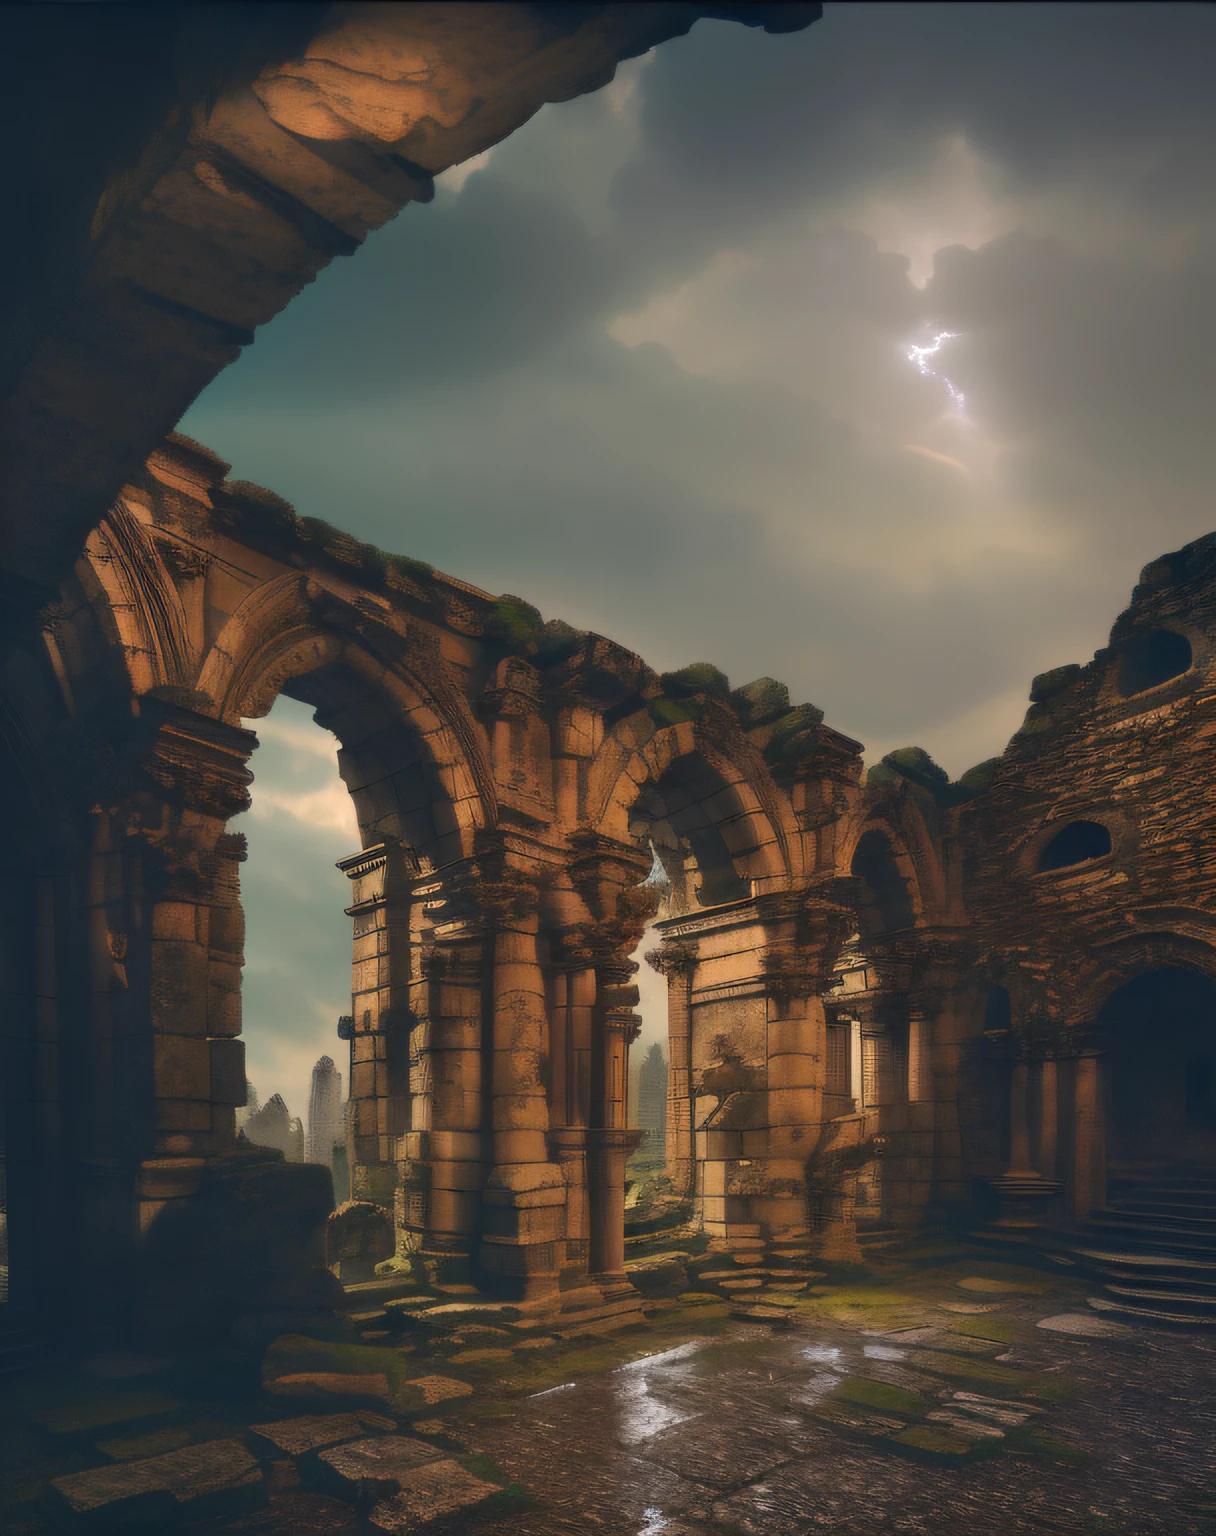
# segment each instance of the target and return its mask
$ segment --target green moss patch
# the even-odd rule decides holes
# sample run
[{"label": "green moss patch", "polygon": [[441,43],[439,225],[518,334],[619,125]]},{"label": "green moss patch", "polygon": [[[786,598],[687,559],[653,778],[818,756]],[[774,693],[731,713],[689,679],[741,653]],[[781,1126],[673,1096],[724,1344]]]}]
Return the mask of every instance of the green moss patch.
[{"label": "green moss patch", "polygon": [[524,1512],[534,1507],[536,1500],[526,1487],[514,1481],[506,1471],[489,1455],[477,1451],[457,1458],[458,1464],[472,1476],[497,1485],[499,1491],[475,1506],[477,1513],[488,1517],[503,1518]]},{"label": "green moss patch", "polygon": [[964,1336],[1009,1345],[1025,1337],[1027,1331],[1024,1325],[1016,1319],[990,1314],[982,1314],[977,1316],[960,1316],[951,1322],[950,1332]]},{"label": "green moss patch", "polygon": [[1009,1446],[1011,1450],[1026,1452],[1060,1466],[1086,1467],[1094,1460],[1090,1452],[1062,1441],[1041,1430],[1019,1429],[1009,1435]]},{"label": "green moss patch", "polygon": [[1053,1401],[1064,1395],[1061,1385],[1052,1378],[1020,1370],[978,1357],[925,1350],[912,1352],[910,1363],[916,1368],[949,1379],[1001,1387],[1008,1393]]},{"label": "green moss patch", "polygon": [[891,1437],[892,1444],[933,1458],[954,1461],[973,1458],[983,1446],[936,1426],[914,1425]]},{"label": "green moss patch", "polygon": [[897,1413],[905,1417],[921,1417],[930,1406],[922,1396],[898,1387],[869,1378],[859,1377],[847,1377],[828,1394],[828,1400],[851,1403],[881,1411]]}]

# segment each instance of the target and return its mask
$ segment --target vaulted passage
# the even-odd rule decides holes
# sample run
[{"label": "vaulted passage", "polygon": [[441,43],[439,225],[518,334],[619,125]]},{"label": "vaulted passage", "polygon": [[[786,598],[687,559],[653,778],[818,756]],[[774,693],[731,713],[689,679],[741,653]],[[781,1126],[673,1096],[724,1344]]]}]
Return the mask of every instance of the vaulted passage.
[{"label": "vaulted passage", "polygon": [[1151,1168],[1166,1169],[1190,1162],[1216,1168],[1216,982],[1194,971],[1165,966],[1137,977],[1116,991],[1103,1006],[1099,1021],[1109,1038],[1110,1107],[1107,1148],[1113,1172]]}]

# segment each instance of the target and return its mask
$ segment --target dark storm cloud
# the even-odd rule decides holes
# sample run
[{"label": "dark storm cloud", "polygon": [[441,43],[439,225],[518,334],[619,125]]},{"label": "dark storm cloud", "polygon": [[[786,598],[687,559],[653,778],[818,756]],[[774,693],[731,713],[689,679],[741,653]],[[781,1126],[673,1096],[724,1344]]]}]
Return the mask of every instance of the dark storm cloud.
[{"label": "dark storm cloud", "polygon": [[[306,291],[209,390],[182,425],[300,509],[631,645],[661,669],[711,658],[736,680],[776,674],[878,753],[917,740],[956,772],[999,749],[1019,720],[1031,674],[1099,647],[1144,561],[1213,527],[1216,300],[1216,8],[1205,6],[833,6],[807,33],[781,37],[710,23],[624,69],[608,90],[540,113],[463,182],[449,174],[430,207],[413,207]],[[251,1006],[286,1052],[306,998],[345,989],[345,926],[311,948],[302,938],[341,898],[308,877],[346,850],[329,801],[297,799],[256,820],[250,870]],[[918,373],[906,351],[941,329],[959,333],[935,360],[967,397],[962,421],[940,379]],[[264,792],[294,794],[284,762],[255,761]],[[326,851],[307,852],[309,827]]]}]

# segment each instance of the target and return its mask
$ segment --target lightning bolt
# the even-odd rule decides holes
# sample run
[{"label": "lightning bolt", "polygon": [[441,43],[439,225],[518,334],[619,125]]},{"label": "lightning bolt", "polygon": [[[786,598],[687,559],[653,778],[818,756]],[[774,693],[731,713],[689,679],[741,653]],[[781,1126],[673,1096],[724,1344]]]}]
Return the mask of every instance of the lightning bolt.
[{"label": "lightning bolt", "polygon": [[937,334],[930,344],[922,346],[908,345],[905,349],[906,358],[915,365],[922,376],[930,377],[940,380],[946,387],[951,399],[961,416],[966,420],[965,396],[945,374],[931,366],[929,359],[937,356],[941,351],[943,343],[958,337],[960,333],[943,332]]}]

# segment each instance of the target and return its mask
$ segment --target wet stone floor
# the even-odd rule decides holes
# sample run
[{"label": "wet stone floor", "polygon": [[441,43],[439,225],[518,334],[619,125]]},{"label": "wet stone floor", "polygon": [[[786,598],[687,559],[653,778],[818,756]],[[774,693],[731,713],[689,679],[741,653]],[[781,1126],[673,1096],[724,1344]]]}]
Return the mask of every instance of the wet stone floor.
[{"label": "wet stone floor", "polygon": [[[465,1379],[461,1392],[397,1422],[363,1411],[329,1459],[329,1485],[296,1475],[294,1440],[316,1419],[271,1426],[280,1446],[249,1479],[265,1479],[257,1508],[176,1526],[188,1536],[366,1536],[380,1529],[503,1536],[802,1536],[814,1532],[956,1536],[1064,1532],[1100,1536],[1216,1536],[1216,1332],[1177,1333],[1123,1325],[1088,1306],[1088,1288],[1078,1281],[993,1261],[982,1253],[926,1251],[871,1273],[782,1293],[770,1285],[764,1322],[747,1317],[748,1306],[718,1294],[690,1293],[658,1303],[645,1323],[602,1338],[451,1356],[446,1368]],[[26,1497],[0,1514],[3,1536],[93,1528],[91,1520],[61,1525],[31,1482]],[[207,1429],[240,1455],[257,1456],[264,1403]],[[350,1467],[362,1457],[379,1458],[377,1499],[401,1481],[395,1522],[392,1504],[332,1497],[339,1482],[373,1475]],[[39,1441],[20,1453],[22,1478],[51,1480],[65,1465],[35,1465]],[[467,1488],[462,1508],[443,1513],[454,1480]],[[78,1453],[77,1467],[98,1467],[100,1444]]]},{"label": "wet stone floor", "polygon": [[[808,1532],[858,1533],[1068,1533],[1180,1536],[1216,1532],[1216,1336],[1119,1328],[1086,1307],[1084,1289],[1026,1277],[1033,1293],[966,1289],[967,1282],[1015,1272],[982,1265],[983,1273],[940,1278],[928,1299],[924,1285],[845,1288],[813,1308],[798,1307],[787,1328],[732,1322],[718,1338],[694,1340],[586,1379],[543,1391],[475,1422],[466,1437],[529,1488],[537,1503],[522,1524],[496,1523],[486,1529],[557,1536],[594,1531],[612,1536],[801,1536]],[[861,1327],[839,1321],[854,1311]]]}]

